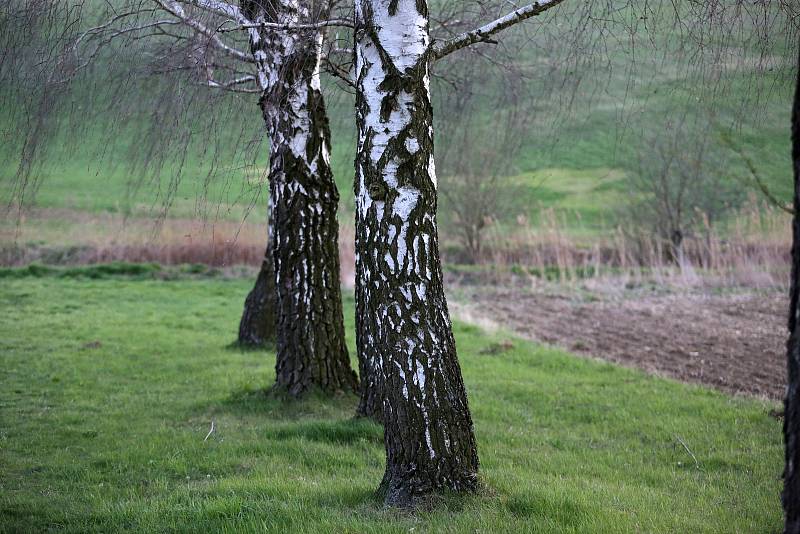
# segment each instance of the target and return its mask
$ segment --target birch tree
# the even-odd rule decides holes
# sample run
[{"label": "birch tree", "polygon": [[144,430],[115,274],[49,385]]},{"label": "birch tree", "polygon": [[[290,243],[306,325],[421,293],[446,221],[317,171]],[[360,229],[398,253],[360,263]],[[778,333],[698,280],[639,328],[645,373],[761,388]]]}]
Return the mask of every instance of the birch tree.
[{"label": "birch tree", "polygon": [[265,346],[276,341],[277,335],[277,294],[275,284],[275,277],[273,253],[270,239],[268,239],[266,250],[254,286],[248,294],[245,300],[243,312],[240,321],[237,341],[239,346],[252,348]]},{"label": "birch tree", "polygon": [[457,355],[443,284],[436,223],[437,185],[434,158],[434,134],[430,87],[431,63],[471,44],[487,41],[504,29],[560,3],[556,0],[529,5],[486,25],[443,42],[433,43],[430,37],[428,3],[424,0],[356,0],[355,21],[358,144],[356,164],[356,258],[357,340],[363,385],[360,414],[378,414],[384,423],[387,464],[380,491],[388,505],[413,505],[425,496],[444,489],[460,492],[476,490],[479,462],[471,416]]},{"label": "birch tree", "polygon": [[258,82],[262,92],[260,105],[272,139],[270,159],[270,206],[278,322],[277,333],[277,385],[296,397],[316,385],[326,391],[355,390],[358,381],[351,368],[345,343],[340,281],[337,214],[339,197],[330,166],[330,130],[320,83],[320,69],[323,35],[320,30],[290,31],[269,29],[265,24],[298,26],[312,17],[309,6],[297,0],[272,0],[268,2],[249,1],[243,5],[247,18],[241,24],[256,26],[249,29],[250,45],[258,70]]},{"label": "birch tree", "polygon": [[[150,74],[165,76],[183,73],[209,91],[227,91],[258,96],[258,105],[270,139],[269,195],[270,244],[257,285],[247,302],[268,311],[269,293],[274,291],[276,336],[277,340],[276,387],[296,397],[315,387],[327,391],[355,391],[358,379],[351,368],[345,343],[340,284],[337,213],[339,196],[330,166],[330,129],[320,82],[325,27],[338,24],[330,14],[329,3],[310,0],[241,0],[240,5],[218,0],[131,0],[108,5],[100,23],[80,33],[65,56],[73,78],[99,61],[111,61],[114,42],[119,47],[135,46],[155,64],[147,66]],[[269,335],[264,316],[248,307],[239,330],[246,330],[253,322]],[[19,13],[35,13],[43,0],[33,0]]]}]

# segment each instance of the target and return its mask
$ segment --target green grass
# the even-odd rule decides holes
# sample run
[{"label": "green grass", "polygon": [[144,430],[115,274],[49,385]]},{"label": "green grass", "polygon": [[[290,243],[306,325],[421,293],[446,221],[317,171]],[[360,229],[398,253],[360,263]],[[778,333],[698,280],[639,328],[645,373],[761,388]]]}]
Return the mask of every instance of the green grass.
[{"label": "green grass", "polygon": [[82,279],[105,279],[123,277],[139,280],[156,279],[172,279],[194,277],[214,277],[221,274],[221,270],[202,264],[191,264],[176,266],[164,267],[156,263],[144,263],[113,262],[104,264],[77,266],[73,267],[64,267],[33,263],[24,267],[12,268],[0,268],[0,279],[7,278],[15,279],[48,277]]},{"label": "green grass", "polygon": [[585,232],[594,233],[612,228],[614,213],[610,208],[620,205],[630,198],[624,182],[625,173],[619,170],[604,168],[585,169],[547,168],[511,177],[504,181],[504,185],[513,191],[513,203],[512,214],[525,214],[536,227],[553,223],[545,220],[549,216],[542,212],[546,209],[553,209],[557,215],[559,227],[577,236]]},{"label": "green grass", "polygon": [[[779,422],[768,416],[771,404],[727,396],[520,341],[508,352],[488,357],[480,351],[503,338],[457,322],[455,330],[479,443],[483,492],[465,499],[446,498],[436,507],[413,514],[383,509],[373,498],[384,464],[381,428],[351,418],[357,399],[350,396],[290,403],[259,393],[273,381],[273,353],[230,350],[249,279],[134,280],[116,275],[103,280],[29,276],[0,282],[0,356],[0,531],[138,532],[482,532],[499,531],[564,532],[778,532],[781,522],[779,500],[782,447]],[[352,330],[353,301],[348,297],[345,315]],[[212,419],[216,430],[205,442]],[[697,466],[680,441],[697,457]]]},{"label": "green grass", "polygon": [[[100,140],[89,139],[88,146],[64,153],[59,150],[43,166],[37,178],[40,182],[33,204],[38,208],[64,209],[95,213],[110,213],[137,216],[160,216],[169,198],[168,216],[172,218],[191,218],[201,216],[237,221],[253,213],[257,218],[263,215],[267,202],[268,189],[265,184],[264,165],[255,168],[218,171],[220,175],[206,186],[205,182],[211,165],[195,154],[190,155],[179,179],[173,197],[166,194],[176,173],[171,169],[165,170],[155,177],[138,174],[119,162],[113,167],[98,157],[97,146],[103,147]],[[16,167],[8,163],[0,172],[0,186],[4,177],[9,184]],[[0,197],[5,198],[3,191],[0,187]],[[227,157],[233,159],[232,152]]]}]

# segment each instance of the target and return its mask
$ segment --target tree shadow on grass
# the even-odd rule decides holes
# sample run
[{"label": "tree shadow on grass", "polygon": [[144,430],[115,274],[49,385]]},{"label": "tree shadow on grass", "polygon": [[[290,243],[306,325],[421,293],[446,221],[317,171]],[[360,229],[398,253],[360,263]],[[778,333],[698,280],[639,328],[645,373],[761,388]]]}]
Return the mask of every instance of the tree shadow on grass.
[{"label": "tree shadow on grass", "polygon": [[309,391],[299,399],[290,396],[284,391],[273,388],[254,388],[250,386],[246,386],[237,390],[232,391],[228,397],[214,403],[210,406],[206,405],[201,408],[218,413],[226,413],[238,416],[261,416],[275,420],[290,420],[300,422],[307,420],[332,419],[330,420],[354,419],[355,412],[358,402],[358,397],[353,393],[338,393],[330,394],[317,390]]},{"label": "tree shadow on grass", "polygon": [[334,511],[349,510],[357,515],[364,516],[374,516],[381,515],[384,511],[384,507],[383,500],[377,490],[379,478],[373,488],[355,487],[348,488],[340,487],[318,492],[314,497],[315,504],[320,507]]},{"label": "tree shadow on grass", "polygon": [[224,346],[225,351],[247,353],[256,352],[269,352],[274,353],[276,349],[276,343],[271,341],[260,344],[254,344],[246,343],[236,340]]},{"label": "tree shadow on grass", "polygon": [[313,442],[342,445],[348,445],[360,442],[372,443],[378,445],[383,444],[383,430],[381,426],[367,419],[351,418],[336,421],[318,420],[301,421],[289,426],[284,426],[271,430],[270,437],[277,440],[286,440],[301,439]]},{"label": "tree shadow on grass", "polygon": [[444,491],[428,495],[405,507],[390,507],[385,504],[383,495],[377,487],[366,489],[362,487],[346,488],[339,487],[315,494],[315,504],[321,508],[326,508],[333,511],[346,509],[363,519],[375,521],[390,521],[395,523],[399,521],[410,520],[414,522],[431,514],[462,514],[471,507],[478,506],[499,506],[499,501],[495,493],[482,487],[472,493],[456,493],[449,491]]}]

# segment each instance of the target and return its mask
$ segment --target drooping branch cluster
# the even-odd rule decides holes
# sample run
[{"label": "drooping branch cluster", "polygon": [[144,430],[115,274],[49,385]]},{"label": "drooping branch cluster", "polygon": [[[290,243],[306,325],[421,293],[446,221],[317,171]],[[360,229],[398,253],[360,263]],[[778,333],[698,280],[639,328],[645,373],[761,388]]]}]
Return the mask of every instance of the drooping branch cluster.
[{"label": "drooping branch cluster", "polygon": [[[318,13],[311,13],[308,19],[292,24],[266,21],[263,16],[258,19],[235,4],[217,0],[128,0],[100,15],[101,22],[79,34],[70,46],[74,59],[72,75],[92,65],[113,43],[116,48],[131,45],[134,41],[149,40],[145,52],[152,56],[154,66],[152,70],[159,72],[184,70],[193,72],[198,83],[213,88],[235,92],[256,93],[264,87],[258,87],[257,61],[249,48],[249,32],[264,30],[286,32],[303,32],[309,30],[335,27],[348,28],[353,25],[345,18],[327,17],[317,20]],[[339,69],[332,69],[335,74],[344,75]]]},{"label": "drooping branch cluster", "polygon": [[[575,2],[551,0],[519,4],[501,0],[441,0],[431,7],[429,15],[433,61],[463,49],[521,77],[550,68],[570,72],[571,78],[562,84],[562,105],[570,106],[583,79],[600,79],[604,65],[609,77],[627,75],[633,80],[637,43],[650,39],[666,55],[683,54],[686,64],[696,64],[697,76],[704,80],[702,99],[726,89],[720,78],[733,69],[755,68],[758,72],[770,73],[776,66],[772,47],[795,42],[800,18],[796,1],[774,0],[752,3],[740,0],[653,2],[594,0]],[[18,87],[23,98],[39,98],[46,92],[51,102],[57,85],[73,79],[80,71],[121,61],[119,56],[133,58],[130,77],[182,73],[189,82],[214,92],[259,93],[258,73],[248,42],[248,33],[259,28],[291,33],[323,28],[326,33],[320,66],[352,93],[354,83],[352,2],[314,2],[308,17],[293,25],[258,20],[236,0],[114,0],[102,3],[64,2],[53,0],[9,0],[0,7],[2,57],[0,61],[0,83]],[[549,16],[538,24],[527,24],[490,53],[486,45],[495,42],[500,32],[547,11]],[[521,65],[513,55],[528,46],[547,59],[548,65]],[[629,43],[631,52],[622,65],[607,50],[621,42]],[[442,62],[431,74],[458,87],[460,81]],[[747,86],[754,96],[767,89],[768,77],[755,80]],[[673,44],[660,43],[664,36],[675,36]],[[730,55],[741,47],[753,53]],[[333,4],[333,8],[322,13],[321,4]]]},{"label": "drooping branch cluster", "polygon": [[199,82],[213,88],[221,88],[233,91],[248,91],[243,87],[254,82],[255,78],[252,71],[253,57],[245,48],[246,40],[239,36],[224,39],[217,29],[228,22],[241,23],[248,20],[241,15],[238,8],[224,2],[187,0],[153,0],[146,2],[133,2],[100,24],[85,31],[76,38],[72,46],[72,51],[76,59],[75,74],[80,70],[88,67],[113,44],[115,48],[120,46],[124,47],[143,39],[149,39],[146,51],[152,54],[153,71],[162,72],[190,70],[195,73]]}]

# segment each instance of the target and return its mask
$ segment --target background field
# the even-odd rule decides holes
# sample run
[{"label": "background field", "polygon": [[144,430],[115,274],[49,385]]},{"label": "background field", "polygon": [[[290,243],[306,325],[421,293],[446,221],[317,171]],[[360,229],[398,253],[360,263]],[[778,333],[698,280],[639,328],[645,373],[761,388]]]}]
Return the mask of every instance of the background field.
[{"label": "background field", "polygon": [[[494,215],[500,228],[516,226],[520,216],[539,229],[544,209],[556,211],[564,231],[584,244],[608,236],[619,223],[619,212],[636,197],[625,178],[650,164],[649,139],[683,116],[712,123],[710,149],[722,175],[744,192],[755,192],[753,180],[740,157],[721,141],[725,134],[752,160],[765,184],[785,203],[791,196],[788,124],[793,75],[793,47],[790,39],[772,38],[768,50],[758,49],[757,29],[746,25],[730,36],[727,29],[710,31],[709,38],[720,42],[698,51],[677,32],[674,18],[663,14],[646,29],[617,28],[603,39],[589,26],[580,53],[567,50],[560,42],[578,31],[556,13],[509,33],[502,46],[482,48],[505,62],[503,68],[469,54],[447,60],[436,68],[445,80],[464,71],[478,79],[470,89],[469,112],[449,98],[454,88],[442,79],[433,83],[436,107],[438,170],[444,184],[453,173],[455,159],[473,157],[474,148],[462,147],[454,133],[465,127],[490,150],[502,153],[510,148],[497,143],[500,115],[515,105],[529,118],[515,133],[520,146],[507,154],[511,162],[486,171],[502,173],[498,183],[505,200]],[[192,139],[185,154],[174,146],[169,121],[180,120],[178,112],[158,111],[157,102],[178,89],[165,80],[126,84],[131,103],[124,106],[109,106],[102,69],[96,69],[47,121],[56,131],[36,172],[37,186],[28,192],[27,205],[46,209],[152,218],[169,218],[264,225],[267,192],[265,170],[267,147],[259,110],[252,95],[223,96],[185,108]],[[341,221],[351,226],[353,210],[352,186],[355,139],[352,98],[329,79],[326,84],[334,136],[333,167],[342,197]],[[0,195],[11,201],[25,119],[8,109],[0,123],[4,140],[0,170]],[[440,213],[445,241],[454,241],[457,233],[451,201],[443,195]],[[2,239],[6,243],[19,236],[17,213],[9,212],[2,222]],[[46,226],[63,217],[47,212],[27,216],[28,223]],[[163,161],[150,153],[149,138],[170,146]],[[516,76],[513,99],[509,96],[509,71]],[[114,60],[135,62],[122,49]],[[182,169],[180,181],[172,184],[177,168]]]}]

